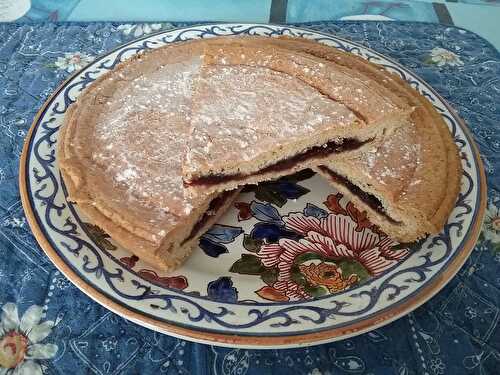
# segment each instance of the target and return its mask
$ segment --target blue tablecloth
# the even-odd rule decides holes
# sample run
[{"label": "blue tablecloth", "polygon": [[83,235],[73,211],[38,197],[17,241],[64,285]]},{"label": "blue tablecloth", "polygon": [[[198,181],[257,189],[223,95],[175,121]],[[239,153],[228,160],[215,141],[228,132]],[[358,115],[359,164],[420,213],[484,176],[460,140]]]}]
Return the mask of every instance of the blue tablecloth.
[{"label": "blue tablecloth", "polygon": [[[36,244],[24,217],[18,191],[18,162],[24,138],[37,110],[56,87],[73,71],[99,55],[130,39],[161,28],[173,27],[173,24],[136,24],[122,25],[106,23],[76,24],[0,25],[0,306],[2,310],[0,329],[0,375],[8,373],[5,367],[17,365],[15,374],[117,374],[121,373],[244,374],[290,373],[301,374],[500,374],[500,368],[500,143],[500,55],[488,42],[468,31],[436,24],[404,23],[337,22],[309,24],[305,26],[347,37],[394,58],[424,78],[455,107],[471,128],[481,149],[488,177],[489,189],[488,212],[479,243],[464,267],[445,289],[421,308],[389,325],[367,334],[339,342],[305,349],[263,351],[226,349],[191,343],[159,334],[131,323],[111,313],[85,296],[58,272]],[[23,341],[21,332],[25,332],[30,340]]]}]

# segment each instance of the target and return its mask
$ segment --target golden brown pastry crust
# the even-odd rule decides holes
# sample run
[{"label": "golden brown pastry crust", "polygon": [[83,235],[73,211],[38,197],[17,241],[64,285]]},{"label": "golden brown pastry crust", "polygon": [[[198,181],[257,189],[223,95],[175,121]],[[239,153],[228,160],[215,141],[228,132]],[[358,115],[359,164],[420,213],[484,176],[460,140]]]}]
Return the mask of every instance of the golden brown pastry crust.
[{"label": "golden brown pastry crust", "polygon": [[[352,86],[361,85],[367,86],[381,97],[380,106],[387,102],[395,108],[392,125],[386,128],[396,139],[407,140],[406,146],[418,155],[418,163],[408,163],[406,172],[397,168],[401,156],[394,156],[402,150],[390,149],[390,143],[371,142],[354,151],[328,158],[330,167],[353,180],[365,189],[380,198],[393,218],[405,222],[405,226],[399,228],[353,195],[353,201],[366,210],[373,221],[389,234],[402,241],[411,241],[428,233],[436,233],[442,228],[453,208],[460,186],[461,167],[457,149],[445,123],[429,102],[398,77],[356,56],[305,39],[250,38],[221,38],[170,45],[132,58],[96,80],[67,111],[64,125],[60,131],[58,147],[58,162],[71,200],[77,202],[81,210],[96,224],[108,232],[115,241],[149,263],[163,269],[174,269],[188,254],[199,236],[183,241],[217,194],[206,190],[203,195],[186,194],[181,182],[183,174],[181,156],[189,146],[178,141],[190,137],[191,123],[186,123],[186,113],[172,115],[168,105],[164,112],[140,113],[140,102],[122,120],[138,123],[142,121],[157,125],[165,121],[173,130],[168,151],[178,154],[179,160],[165,166],[176,170],[174,178],[160,181],[170,188],[172,195],[141,185],[142,177],[132,178],[135,170],[126,175],[110,175],[105,160],[110,151],[94,152],[94,156],[85,153],[93,143],[92,133],[85,142],[85,130],[94,125],[105,112],[114,113],[106,105],[116,92],[130,90],[132,98],[137,98],[131,82],[141,76],[147,76],[160,66],[186,63],[190,58],[191,64],[200,64],[202,54],[208,67],[225,65],[221,58],[227,58],[227,65],[261,66],[267,64],[266,68],[295,77],[330,97],[345,103],[358,114],[363,113],[358,124],[366,126],[367,122],[377,122],[380,111],[369,111],[349,96],[330,91],[334,78],[351,80]],[[199,233],[207,229],[231,203],[238,193],[233,193],[206,223]],[[325,163],[326,158],[316,158],[289,168],[288,173],[311,166]],[[270,172],[264,175],[246,179],[244,183],[255,183],[283,175]],[[319,75],[309,73],[314,64],[322,64]],[[375,156],[379,151],[396,153],[386,158]],[[148,92],[143,99],[157,100],[153,92]],[[333,135],[329,133],[325,138],[304,146],[309,147],[316,142],[323,143]],[[134,183],[139,185],[126,200]],[[137,144],[134,152],[139,152],[142,144],[132,140]],[[190,103],[181,102],[179,106],[192,108]],[[274,60],[265,60],[268,55],[277,56]],[[247,54],[255,57],[251,59],[240,57]],[[384,170],[398,171],[394,176]],[[263,167],[258,162],[254,169],[258,170]],[[340,73],[329,78],[328,72]],[[242,185],[226,185],[224,189]],[[346,194],[350,194],[348,189],[340,188]],[[140,171],[150,170],[145,165]],[[411,122],[406,121],[409,112]],[[126,99],[122,104],[128,106]],[[117,136],[124,136],[118,131]]]},{"label": "golden brown pastry crust", "polygon": [[[199,81],[195,88],[192,116],[193,135],[190,140],[183,168],[184,176],[193,194],[220,191],[233,188],[243,184],[253,183],[279,177],[319,163],[326,159],[324,155],[309,159],[289,168],[261,173],[262,169],[295,156],[315,146],[321,146],[332,140],[354,139],[361,142],[382,139],[384,133],[391,133],[411,111],[411,107],[384,87],[351,69],[297,50],[284,49],[279,40],[262,38],[227,38],[210,40],[206,47]],[[218,176],[218,184],[209,183],[212,176]],[[220,176],[228,176],[224,182]],[[246,95],[251,91],[257,95]],[[276,81],[280,85],[272,85]]]},{"label": "golden brown pastry crust", "polygon": [[[416,108],[411,115],[411,125],[415,130],[408,130],[404,138],[408,143],[420,144],[419,154],[420,162],[416,167],[412,175],[393,179],[389,176],[381,177],[381,170],[367,171],[371,168],[367,160],[370,151],[365,149],[361,156],[353,154],[354,159],[333,160],[330,164],[333,168],[350,175],[359,171],[370,172],[368,180],[364,177],[366,183],[370,183],[372,192],[378,192],[377,196],[387,199],[387,206],[398,206],[402,208],[402,215],[406,215],[406,219],[413,219],[415,224],[411,233],[397,232],[393,225],[387,224],[385,229],[389,234],[402,241],[412,241],[429,233],[437,233],[442,229],[454,207],[460,188],[460,180],[462,172],[458,151],[446,124],[428,100],[411,87],[396,74],[392,74],[383,68],[367,62],[360,57],[350,54],[309,41],[284,38],[279,41],[289,48],[295,49],[348,66],[369,76],[375,81],[380,83],[411,106]],[[379,160],[380,168],[400,164],[401,160],[388,158]],[[368,213],[376,222],[381,223],[380,217],[358,199],[358,205],[366,209]]]},{"label": "golden brown pastry crust", "polygon": [[[229,194],[224,202],[208,216],[204,224],[194,236],[190,237],[191,230],[209,207],[211,201],[217,195],[208,195],[197,199],[184,197],[183,192],[179,153],[183,148],[181,133],[187,133],[188,127],[178,113],[168,117],[177,109],[165,106],[165,120],[154,113],[141,113],[140,92],[132,98],[127,98],[135,89],[140,90],[142,85],[150,85],[137,79],[149,75],[154,75],[161,65],[157,59],[161,58],[165,66],[182,63],[192,58],[198,59],[204,48],[201,43],[194,42],[175,46],[169,46],[144,55],[136,56],[100,77],[68,108],[59,136],[57,160],[69,195],[69,200],[77,203],[79,208],[92,222],[101,227],[119,244],[155,267],[165,270],[174,269],[190,252],[200,235],[213,224],[230,205],[238,193]],[[144,94],[144,101],[156,94],[150,86]],[[119,130],[128,121],[130,132]],[[154,147],[161,147],[164,142],[172,142],[158,151]],[[132,162],[137,164],[129,171],[127,166]],[[114,117],[121,120],[111,127]],[[159,103],[170,98],[166,97],[158,98]],[[154,173],[160,181],[155,185]],[[157,131],[156,137],[147,132]],[[165,156],[169,152],[173,153],[172,157]],[[145,155],[135,155],[143,151]],[[172,139],[181,141],[176,143]]]}]

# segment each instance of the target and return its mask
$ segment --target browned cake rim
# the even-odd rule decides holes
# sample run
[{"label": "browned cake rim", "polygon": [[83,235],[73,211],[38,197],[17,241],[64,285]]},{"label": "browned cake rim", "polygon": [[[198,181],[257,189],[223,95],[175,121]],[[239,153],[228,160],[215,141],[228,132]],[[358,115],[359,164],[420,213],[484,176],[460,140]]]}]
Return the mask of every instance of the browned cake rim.
[{"label": "browned cake rim", "polygon": [[[445,149],[443,151],[446,155],[448,168],[447,169],[448,175],[441,179],[446,187],[442,193],[442,198],[437,200],[438,204],[424,213],[428,223],[423,223],[422,232],[416,234],[417,238],[427,233],[436,233],[443,227],[451,211],[453,210],[460,186],[461,166],[458,156],[458,151],[446,124],[427,99],[410,86],[398,76],[390,73],[384,69],[370,64],[365,60],[357,56],[306,40],[297,40],[286,37],[282,39],[292,46],[296,42],[304,47],[300,49],[324,58],[334,59],[339,64],[347,64],[349,61],[358,63],[357,67],[362,67],[373,74],[375,80],[384,81],[384,83],[393,82],[392,88],[398,85],[399,93],[408,96],[401,99],[407,101],[410,96],[417,102],[428,115],[433,117],[434,121],[429,125],[438,130]],[[429,186],[422,185],[422,196],[426,196],[426,188]],[[415,201],[413,206],[418,207],[418,201]],[[396,91],[394,95],[399,95]],[[432,165],[427,166],[432,169]],[[347,61],[343,61],[344,57]]]}]

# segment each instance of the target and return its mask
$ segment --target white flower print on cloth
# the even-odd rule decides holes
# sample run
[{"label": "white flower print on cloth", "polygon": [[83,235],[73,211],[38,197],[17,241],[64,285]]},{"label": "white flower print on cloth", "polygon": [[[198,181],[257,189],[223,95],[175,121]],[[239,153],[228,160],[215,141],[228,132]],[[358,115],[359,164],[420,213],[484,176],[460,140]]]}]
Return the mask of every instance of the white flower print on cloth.
[{"label": "white flower print on cloth", "polygon": [[431,358],[430,367],[432,371],[435,375],[439,375],[444,374],[446,367],[444,363],[441,359],[442,358],[434,358],[436,359],[432,359]]},{"label": "white flower print on cloth", "polygon": [[462,66],[465,64],[461,60],[458,55],[453,52],[443,48],[439,47],[434,47],[430,52],[428,62],[435,65],[440,66],[446,66],[444,65],[453,66]]},{"label": "white flower print on cloth", "polygon": [[72,52],[68,53],[65,53],[63,57],[58,57],[54,64],[56,68],[60,70],[64,70],[70,73],[83,68],[88,64],[93,61],[93,57],[79,52]]},{"label": "white flower print on cloth", "polygon": [[58,278],[57,278],[54,283],[57,288],[63,290],[64,290],[70,287],[71,285],[69,281],[69,280],[66,279],[66,277],[62,276]]},{"label": "white flower print on cloth", "polygon": [[42,307],[36,305],[30,306],[19,320],[18,307],[12,303],[6,303],[2,309],[0,325],[0,375],[34,375],[43,374],[43,369],[39,361],[53,358],[56,354],[58,350],[58,346],[50,343],[41,344],[45,338],[49,336],[55,324],[51,321],[40,322],[42,315]]},{"label": "white flower print on cloth", "polygon": [[473,307],[469,306],[467,306],[465,310],[465,316],[469,319],[475,319],[477,316],[477,312]]},{"label": "white flower print on cloth", "polygon": [[10,217],[12,218],[7,218],[3,221],[2,225],[6,227],[19,228],[23,227],[26,223],[26,219],[23,217]]},{"label": "white flower print on cloth", "polygon": [[159,30],[163,28],[163,25],[159,23],[155,23],[151,24],[147,23],[141,24],[125,24],[118,26],[118,30],[122,31],[124,35],[131,35],[135,37],[139,37],[143,35],[146,35]]},{"label": "white flower print on cloth", "polygon": [[495,203],[497,202],[490,202],[487,209],[484,220],[483,226],[482,233],[485,239],[485,240],[489,240],[492,244],[500,244],[500,209]]},{"label": "white flower print on cloth", "polygon": [[105,351],[112,351],[116,349],[118,342],[117,338],[114,336],[112,336],[107,338],[102,341],[102,345]]}]

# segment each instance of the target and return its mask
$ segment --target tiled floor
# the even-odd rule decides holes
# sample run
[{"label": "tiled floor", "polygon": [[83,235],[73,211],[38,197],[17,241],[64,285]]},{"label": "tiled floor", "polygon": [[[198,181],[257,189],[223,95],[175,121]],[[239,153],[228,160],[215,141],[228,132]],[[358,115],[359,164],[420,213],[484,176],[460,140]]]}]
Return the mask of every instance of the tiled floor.
[{"label": "tiled floor", "polygon": [[[434,22],[452,24],[469,29],[484,37],[500,50],[500,0],[334,0],[258,0],[254,1],[240,0],[220,0],[216,1],[194,0],[175,1],[171,0],[146,0],[125,2],[121,0],[31,0],[31,6],[26,14],[17,20],[23,22],[46,21],[209,21],[264,22],[302,22],[324,20],[357,19],[396,20]],[[30,3],[30,0],[2,0],[0,4],[7,3]],[[0,8],[0,21],[2,13]]]}]

